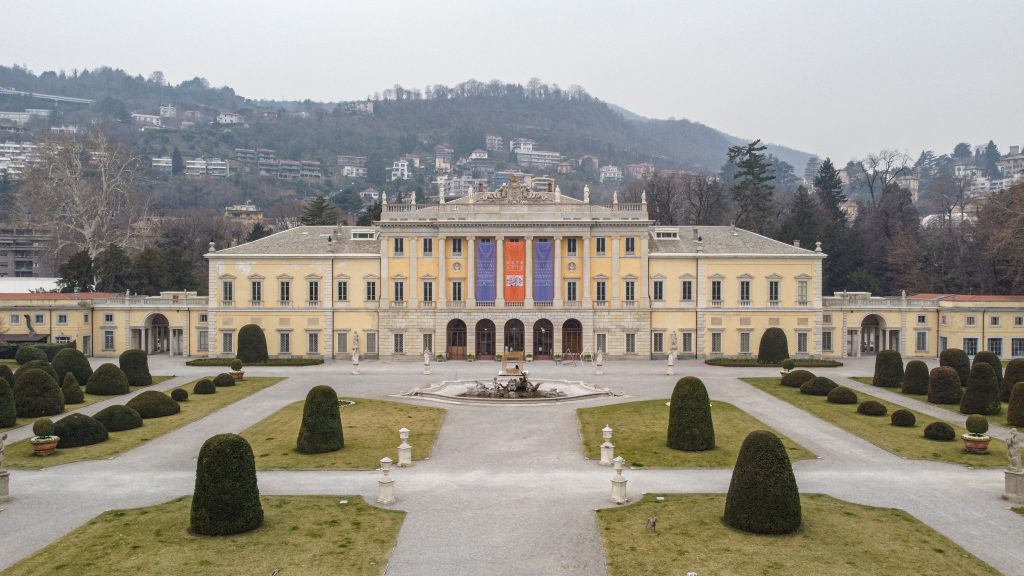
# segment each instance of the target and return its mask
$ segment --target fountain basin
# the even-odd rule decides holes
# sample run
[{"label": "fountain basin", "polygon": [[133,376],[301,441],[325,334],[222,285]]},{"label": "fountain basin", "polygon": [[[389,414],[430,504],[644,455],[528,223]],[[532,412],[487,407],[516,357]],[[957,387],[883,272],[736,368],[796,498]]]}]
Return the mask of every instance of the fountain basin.
[{"label": "fountain basin", "polygon": [[474,379],[448,380],[433,384],[425,388],[417,388],[399,395],[406,397],[417,397],[439,401],[465,403],[520,404],[539,404],[563,402],[597,397],[616,396],[620,395],[606,388],[599,388],[580,381],[543,379],[537,389],[538,395],[530,397],[522,397],[508,398],[474,395],[481,387],[492,387],[495,381],[482,378]]}]

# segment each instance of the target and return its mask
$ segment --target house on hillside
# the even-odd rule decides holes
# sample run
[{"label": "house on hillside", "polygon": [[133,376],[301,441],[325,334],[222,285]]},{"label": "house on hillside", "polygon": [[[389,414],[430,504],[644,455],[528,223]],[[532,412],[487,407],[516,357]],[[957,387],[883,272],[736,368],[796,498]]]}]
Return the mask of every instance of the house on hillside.
[{"label": "house on hillside", "polygon": [[622,170],[618,167],[614,165],[605,165],[600,168],[599,175],[599,179],[600,183],[617,183],[622,181],[623,177]]}]

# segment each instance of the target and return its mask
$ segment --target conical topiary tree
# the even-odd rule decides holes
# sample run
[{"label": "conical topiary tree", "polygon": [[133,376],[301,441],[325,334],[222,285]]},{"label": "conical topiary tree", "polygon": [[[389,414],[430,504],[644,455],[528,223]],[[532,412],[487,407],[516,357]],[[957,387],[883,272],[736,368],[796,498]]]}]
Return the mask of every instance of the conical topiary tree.
[{"label": "conical topiary tree", "polygon": [[213,536],[235,534],[253,530],[263,523],[263,512],[260,501],[253,453],[250,444],[237,434],[220,434],[210,438],[203,444],[198,457],[195,486],[191,510],[190,531],[195,534]]},{"label": "conical topiary tree", "polygon": [[83,384],[87,382],[93,371],[87,357],[80,351],[74,348],[65,348],[57,352],[52,362],[52,366],[57,375],[57,381],[63,383],[65,379],[66,374],[72,373],[78,383]]},{"label": "conical topiary tree", "polygon": [[981,351],[976,354],[972,366],[976,365],[980,362],[986,363],[991,366],[996,377],[997,386],[1001,389],[1004,374],[1002,362],[998,356],[994,353],[989,351]]},{"label": "conical topiary tree", "polygon": [[971,370],[969,380],[960,403],[960,411],[964,414],[973,414],[990,415],[999,414],[1001,410],[1001,403],[999,399],[999,390],[994,371],[988,363],[981,362],[974,364]]},{"label": "conical topiary tree", "polygon": [[246,364],[261,363],[266,363],[269,357],[265,335],[262,328],[255,324],[246,324],[239,330],[238,339],[237,358]]},{"label": "conical topiary tree", "polygon": [[969,358],[965,352],[961,349],[953,348],[949,348],[940,353],[940,366],[947,366],[953,368],[957,373],[959,380],[961,386],[966,386],[969,376],[971,367]]},{"label": "conical topiary tree", "polygon": [[16,424],[17,414],[12,388],[9,382],[5,378],[0,378],[0,428],[12,427]]},{"label": "conical topiary tree", "polygon": [[65,400],[65,404],[76,404],[84,402],[84,394],[78,381],[73,372],[68,371],[65,375],[62,383],[61,388]]},{"label": "conical topiary tree", "polygon": [[130,391],[127,377],[123,371],[116,365],[112,363],[104,363],[97,368],[87,382],[85,391],[90,394],[99,395],[116,395],[125,394]]},{"label": "conical topiary tree", "polygon": [[1011,426],[1024,426],[1024,381],[1015,384],[1011,393],[1007,409],[1007,423]]},{"label": "conical topiary tree", "polygon": [[687,451],[703,451],[715,448],[715,437],[708,393],[702,381],[696,377],[688,376],[679,380],[675,386],[670,403],[667,445],[673,449]]},{"label": "conical topiary tree", "polygon": [[724,520],[726,524],[739,530],[761,534],[785,534],[794,532],[801,526],[802,518],[799,491],[787,452],[780,439],[770,431],[758,430],[750,433],[743,442],[733,473],[726,501]]},{"label": "conical topiary tree", "polygon": [[127,378],[129,386],[147,386],[152,384],[153,382],[148,365],[148,357],[145,351],[138,349],[130,349],[122,353],[119,357],[119,366]]},{"label": "conical topiary tree", "polygon": [[778,364],[789,357],[788,348],[788,341],[785,332],[781,329],[777,327],[769,327],[762,335],[760,340],[757,361],[764,364]]},{"label": "conical topiary tree", "polygon": [[929,370],[927,366],[923,361],[917,360],[911,360],[906,366],[902,382],[901,392],[905,394],[927,394],[929,382]]},{"label": "conical topiary tree", "polygon": [[874,374],[872,384],[876,386],[891,388],[900,387],[903,381],[904,373],[902,358],[899,352],[894,350],[882,350],[876,356]]},{"label": "conical topiary tree", "polygon": [[1014,386],[1019,382],[1024,382],[1024,358],[1017,358],[1010,361],[1006,368],[1003,379],[1003,382],[1000,388],[1000,399],[1003,401],[1009,401]]},{"label": "conical topiary tree", "polygon": [[337,395],[333,388],[323,385],[317,385],[310,390],[304,404],[302,421],[297,441],[297,451],[301,453],[313,454],[338,450],[344,447],[344,439]]},{"label": "conical topiary tree", "polygon": [[928,394],[927,400],[929,403],[942,404],[959,404],[963,393],[956,370],[948,366],[943,366],[932,369],[929,375]]}]

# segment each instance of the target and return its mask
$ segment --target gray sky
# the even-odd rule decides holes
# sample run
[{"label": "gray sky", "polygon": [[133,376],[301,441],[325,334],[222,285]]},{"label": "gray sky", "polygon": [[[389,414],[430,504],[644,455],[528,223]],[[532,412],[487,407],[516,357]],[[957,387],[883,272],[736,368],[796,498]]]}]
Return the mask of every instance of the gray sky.
[{"label": "gray sky", "polygon": [[398,83],[408,87],[456,83],[471,78],[525,83],[531,76],[563,86],[579,84],[595,96],[646,116],[687,118],[739,136],[766,140],[833,158],[838,163],[884,148],[897,148],[915,156],[923,147],[948,153],[959,140],[979,144],[994,139],[1004,153],[1010,144],[1024,144],[1024,60],[1020,37],[1024,18],[1024,1],[874,0],[643,2],[520,0],[513,2],[469,1],[205,2],[186,0],[168,3],[7,0],[0,44],[0,63],[23,64],[35,72],[109,65],[145,75],[160,69],[173,84],[199,75],[251,98],[335,100],[358,99]]}]

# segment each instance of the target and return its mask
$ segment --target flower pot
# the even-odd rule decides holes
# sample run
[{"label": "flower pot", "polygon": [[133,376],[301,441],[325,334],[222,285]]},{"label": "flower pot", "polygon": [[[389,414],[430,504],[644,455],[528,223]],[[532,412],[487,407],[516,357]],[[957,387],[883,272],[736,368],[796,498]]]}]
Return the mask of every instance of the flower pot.
[{"label": "flower pot", "polygon": [[982,454],[988,453],[988,448],[991,438],[986,435],[975,435],[970,433],[962,434],[962,439],[964,442],[965,448],[969,453]]},{"label": "flower pot", "polygon": [[244,371],[238,371],[236,372],[231,372],[232,378],[236,381],[242,381],[244,376]]},{"label": "flower pot", "polygon": [[30,439],[30,442],[33,448],[33,453],[38,456],[46,456],[51,455],[55,451],[60,438],[57,436],[38,436]]}]

